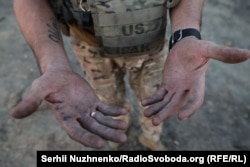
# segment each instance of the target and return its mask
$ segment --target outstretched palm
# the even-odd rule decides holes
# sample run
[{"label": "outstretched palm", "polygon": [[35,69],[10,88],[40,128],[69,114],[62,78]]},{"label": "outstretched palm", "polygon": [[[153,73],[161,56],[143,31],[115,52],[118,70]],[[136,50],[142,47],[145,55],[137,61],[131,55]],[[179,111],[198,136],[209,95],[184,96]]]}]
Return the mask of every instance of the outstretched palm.
[{"label": "outstretched palm", "polygon": [[166,61],[163,76],[163,81],[161,86],[159,90],[152,96],[142,101],[142,106],[150,106],[146,108],[144,114],[148,117],[152,117],[152,122],[154,125],[158,125],[165,120],[171,116],[178,112],[179,119],[185,119],[189,117],[197,111],[202,104],[204,99],[205,81],[205,76],[208,66],[210,57],[211,58],[222,61],[226,63],[239,63],[246,60],[250,58],[250,50],[236,49],[217,45],[211,42],[199,40],[194,37],[187,37],[176,43],[176,44],[169,54]]},{"label": "outstretched palm", "polygon": [[110,140],[116,142],[125,142],[127,137],[124,132],[128,125],[125,122],[117,120],[111,118],[111,116],[116,116],[127,113],[126,109],[109,106],[101,102],[93,92],[89,85],[77,74],[71,71],[48,71],[39,78],[34,81],[30,90],[25,98],[13,109],[12,114],[15,118],[23,118],[31,114],[36,110],[43,100],[47,102],[56,117],[60,122],[65,130],[71,138],[83,144],[83,145],[95,148],[101,148],[103,145],[103,139]]}]

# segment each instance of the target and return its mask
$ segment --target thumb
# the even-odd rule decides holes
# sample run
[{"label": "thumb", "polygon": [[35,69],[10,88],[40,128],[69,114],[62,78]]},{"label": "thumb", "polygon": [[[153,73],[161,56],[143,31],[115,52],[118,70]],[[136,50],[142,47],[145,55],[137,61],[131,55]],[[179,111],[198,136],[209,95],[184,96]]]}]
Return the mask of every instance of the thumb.
[{"label": "thumb", "polygon": [[35,112],[42,102],[45,96],[46,96],[45,92],[42,92],[39,88],[38,86],[34,86],[34,83],[31,88],[27,94],[19,104],[12,109],[11,114],[13,117],[19,119],[24,118],[30,115],[34,112]]},{"label": "thumb", "polygon": [[212,43],[207,49],[208,53],[207,57],[211,58],[227,63],[232,63],[230,64],[239,63],[248,60],[250,57],[250,51],[245,49],[234,48],[223,46],[217,45]]}]

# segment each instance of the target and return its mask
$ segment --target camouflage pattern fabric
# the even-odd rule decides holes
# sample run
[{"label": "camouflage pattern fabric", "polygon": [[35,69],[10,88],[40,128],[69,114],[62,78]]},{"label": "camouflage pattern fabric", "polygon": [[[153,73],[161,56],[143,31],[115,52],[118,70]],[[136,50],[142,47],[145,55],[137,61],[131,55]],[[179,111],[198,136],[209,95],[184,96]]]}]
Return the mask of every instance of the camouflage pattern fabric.
[{"label": "camouflage pattern fabric", "polygon": [[[154,53],[158,52],[162,49],[164,41],[163,34],[165,34],[166,24],[166,0],[129,0],[89,0],[88,2],[93,18],[95,31],[95,35],[100,39],[100,43],[102,47],[102,49],[106,56],[110,57],[127,56],[131,56],[138,55],[146,53]],[[148,38],[144,37],[147,36]]]},{"label": "camouflage pattern fabric", "polygon": [[[153,94],[159,87],[161,83],[163,64],[165,62],[166,48],[156,54],[145,54],[138,56],[132,57],[128,57],[106,58],[101,56],[101,49],[98,47],[91,46],[81,39],[73,32],[71,32],[72,42],[72,46],[76,56],[90,84],[101,101],[102,101],[110,105],[124,106],[128,109],[132,108],[127,102],[125,98],[125,88],[124,77],[127,69],[130,73],[130,84],[135,93],[140,105],[140,100]],[[158,126],[152,126],[151,119],[146,118],[143,114],[144,107],[140,106],[139,122],[140,122],[142,133],[145,137],[155,142],[159,142],[162,129],[162,125]],[[129,123],[129,115],[122,118]]]},{"label": "camouflage pattern fabric", "polygon": [[[91,1],[95,1],[95,4],[99,11],[103,13],[116,12],[120,12],[122,13],[128,11],[136,10],[140,9],[153,7],[166,4],[166,0],[89,0]],[[106,10],[109,9],[108,11]]]}]

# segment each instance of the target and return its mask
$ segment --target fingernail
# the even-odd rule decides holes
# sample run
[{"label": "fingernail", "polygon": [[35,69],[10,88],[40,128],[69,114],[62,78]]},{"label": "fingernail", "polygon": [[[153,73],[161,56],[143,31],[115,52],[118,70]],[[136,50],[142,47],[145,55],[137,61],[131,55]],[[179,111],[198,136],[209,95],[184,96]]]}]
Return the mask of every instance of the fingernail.
[{"label": "fingernail", "polygon": [[159,118],[155,117],[154,119],[153,117],[153,125],[157,126],[161,124],[161,120]]},{"label": "fingernail", "polygon": [[182,118],[182,121],[184,121],[188,119],[188,117],[184,117],[186,118]]},{"label": "fingernail", "polygon": [[141,100],[141,105],[144,106],[145,106],[146,103],[144,99],[142,102]]}]

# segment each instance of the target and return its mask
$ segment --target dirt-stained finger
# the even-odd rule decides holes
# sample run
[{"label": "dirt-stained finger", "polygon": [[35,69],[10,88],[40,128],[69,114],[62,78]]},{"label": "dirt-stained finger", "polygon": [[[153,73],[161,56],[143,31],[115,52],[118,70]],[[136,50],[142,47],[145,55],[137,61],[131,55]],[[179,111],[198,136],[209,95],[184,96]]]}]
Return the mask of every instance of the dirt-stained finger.
[{"label": "dirt-stained finger", "polygon": [[161,87],[155,94],[147,98],[142,100],[141,104],[143,105],[141,106],[145,106],[153,104],[163,100],[163,99],[168,92],[165,88]]},{"label": "dirt-stained finger", "polygon": [[180,107],[181,107],[185,99],[188,92],[189,91],[177,91],[172,97],[169,103],[159,112],[154,116],[153,115],[152,121],[153,125],[158,125],[171,116],[177,112]]},{"label": "dirt-stained finger", "polygon": [[110,106],[105,104],[101,102],[97,105],[96,111],[97,110],[105,115],[112,116],[117,116],[124,115],[128,113],[128,110],[124,108],[115,106]]},{"label": "dirt-stained finger", "polygon": [[212,45],[208,45],[208,57],[211,58],[227,63],[232,63],[230,64],[239,63],[248,60],[250,57],[250,51],[245,49],[234,48],[223,46],[217,45],[213,43],[210,44]]},{"label": "dirt-stained finger", "polygon": [[14,107],[11,111],[11,115],[15,118],[19,119],[24,118],[28,116],[37,110],[37,109],[42,102],[43,101],[43,97],[38,93],[35,91],[30,91],[18,105]]},{"label": "dirt-stained finger", "polygon": [[188,118],[194,114],[201,106],[203,104],[204,96],[204,86],[201,85],[200,88],[201,86],[200,90],[197,86],[197,88],[193,88],[190,92],[187,98],[187,100],[183,107],[181,108],[179,112],[178,117],[180,120],[184,120]]},{"label": "dirt-stained finger", "polygon": [[170,93],[166,94],[163,100],[158,102],[154,104],[153,104],[147,108],[145,109],[144,114],[147,117],[151,117],[151,116],[156,114],[164,108],[171,100],[175,93]]},{"label": "dirt-stained finger", "polygon": [[96,111],[97,112],[93,112],[92,111],[91,116],[95,119],[101,124],[109,127],[115,129],[126,130],[128,128],[128,124],[124,121],[116,119],[114,119],[111,117],[105,116],[101,113]]},{"label": "dirt-stained finger", "polygon": [[72,139],[84,145],[85,146],[99,149],[103,147],[104,146],[104,142],[102,138],[92,133],[91,133],[85,129],[82,128],[82,127],[77,120],[71,120],[69,121],[63,121],[62,124],[63,127],[71,139]]},{"label": "dirt-stained finger", "polygon": [[104,139],[119,143],[122,143],[126,141],[127,139],[127,137],[124,131],[119,130],[111,128],[102,124],[101,124],[89,115],[87,114],[82,114],[81,116],[77,118],[77,120],[81,125],[84,128],[88,130],[88,131],[101,137]]}]

